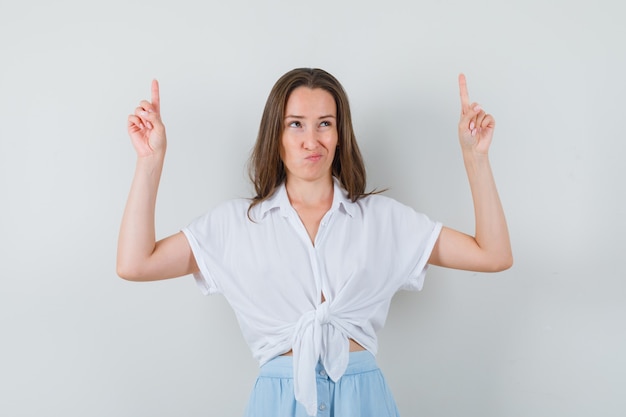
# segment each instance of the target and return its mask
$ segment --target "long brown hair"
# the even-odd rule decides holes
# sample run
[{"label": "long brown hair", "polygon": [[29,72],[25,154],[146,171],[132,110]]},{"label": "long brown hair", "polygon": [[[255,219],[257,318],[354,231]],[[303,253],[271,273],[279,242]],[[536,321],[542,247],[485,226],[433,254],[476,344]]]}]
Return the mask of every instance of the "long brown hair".
[{"label": "long brown hair", "polygon": [[256,195],[252,200],[250,209],[270,197],[286,178],[285,168],[280,157],[280,144],[283,128],[285,107],[291,93],[297,88],[303,86],[313,89],[320,88],[330,93],[335,100],[337,112],[338,150],[337,148],[332,165],[332,175],[338,179],[352,201],[356,200],[365,195],[366,177],[365,168],[353,129],[350,109],[347,95],[338,80],[326,71],[315,68],[299,68],[290,71],[283,75],[272,88],[265,105],[256,142],[249,161],[249,176],[255,187]]}]

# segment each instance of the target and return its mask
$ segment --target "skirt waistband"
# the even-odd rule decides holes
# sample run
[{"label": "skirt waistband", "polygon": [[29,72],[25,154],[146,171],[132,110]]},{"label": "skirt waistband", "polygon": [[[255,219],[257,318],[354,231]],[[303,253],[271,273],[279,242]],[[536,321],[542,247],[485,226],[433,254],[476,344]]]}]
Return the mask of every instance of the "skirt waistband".
[{"label": "skirt waistband", "polygon": [[[279,356],[270,360],[260,368],[260,376],[268,377],[289,378],[293,378],[293,356]],[[344,375],[357,374],[370,371],[377,370],[378,368],[374,355],[367,351],[349,352],[349,362]],[[318,361],[316,368],[316,373],[319,378],[326,378],[323,365]]]}]

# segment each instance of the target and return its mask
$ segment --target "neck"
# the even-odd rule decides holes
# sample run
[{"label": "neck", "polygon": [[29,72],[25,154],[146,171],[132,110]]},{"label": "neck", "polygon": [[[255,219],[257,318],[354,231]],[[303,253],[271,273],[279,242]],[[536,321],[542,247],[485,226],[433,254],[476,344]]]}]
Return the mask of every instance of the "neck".
[{"label": "neck", "polygon": [[334,187],[332,178],[330,175],[329,177],[315,181],[304,181],[292,178],[287,178],[286,183],[286,189],[291,204],[295,207],[312,207],[332,203]]}]

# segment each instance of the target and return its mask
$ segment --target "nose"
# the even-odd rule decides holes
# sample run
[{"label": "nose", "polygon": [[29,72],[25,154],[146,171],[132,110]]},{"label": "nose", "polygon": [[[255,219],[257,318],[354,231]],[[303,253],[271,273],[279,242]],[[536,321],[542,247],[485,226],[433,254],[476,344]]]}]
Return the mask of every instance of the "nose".
[{"label": "nose", "polygon": [[318,134],[315,130],[311,130],[304,135],[304,138],[303,145],[305,149],[310,150],[316,149],[319,145]]}]

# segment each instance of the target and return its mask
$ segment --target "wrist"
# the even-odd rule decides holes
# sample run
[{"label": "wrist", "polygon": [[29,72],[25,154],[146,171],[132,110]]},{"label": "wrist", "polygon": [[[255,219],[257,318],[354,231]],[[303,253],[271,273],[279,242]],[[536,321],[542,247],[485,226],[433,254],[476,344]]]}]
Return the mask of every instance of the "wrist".
[{"label": "wrist", "polygon": [[464,160],[467,161],[474,161],[478,163],[482,162],[486,162],[490,159],[489,158],[488,152],[477,152],[475,149],[471,148],[462,148],[462,155]]},{"label": "wrist", "polygon": [[478,153],[474,151],[470,150],[463,152],[463,159],[464,163],[467,173],[470,177],[482,176],[482,173],[487,173],[491,171],[491,168],[489,159],[488,154],[484,153]]},{"label": "wrist", "polygon": [[154,151],[150,153],[144,154],[137,154],[137,164],[163,164],[165,157],[165,149],[158,151]]},{"label": "wrist", "polygon": [[161,152],[148,155],[138,155],[136,163],[136,170],[148,173],[156,173],[160,174],[164,163],[165,156],[165,152]]}]

